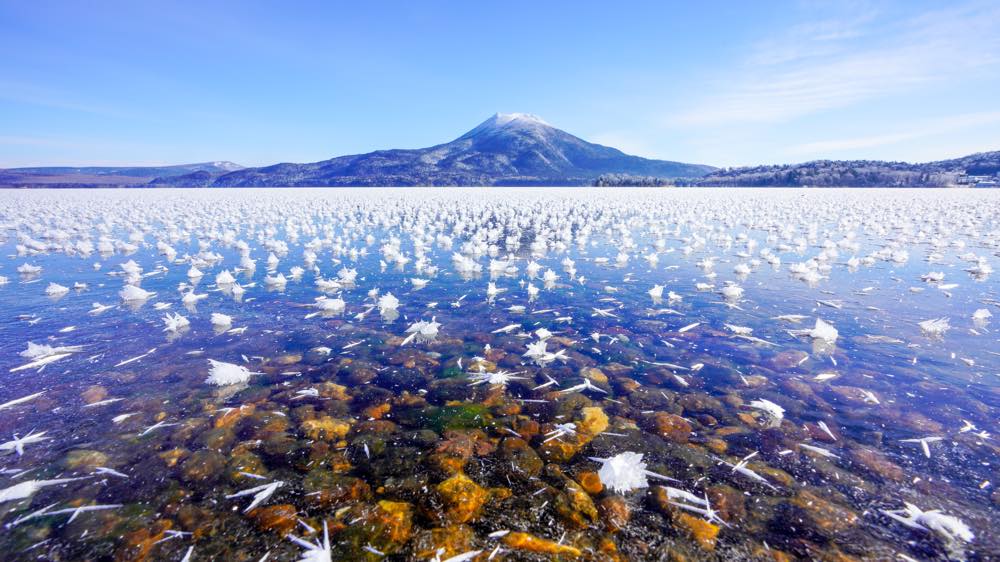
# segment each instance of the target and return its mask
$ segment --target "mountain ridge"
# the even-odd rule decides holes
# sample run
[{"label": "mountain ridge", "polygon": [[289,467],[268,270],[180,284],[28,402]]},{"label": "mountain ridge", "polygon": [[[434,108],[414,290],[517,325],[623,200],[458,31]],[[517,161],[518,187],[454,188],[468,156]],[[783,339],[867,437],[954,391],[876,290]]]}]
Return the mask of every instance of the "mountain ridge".
[{"label": "mountain ridge", "polygon": [[284,163],[235,171],[209,180],[202,174],[156,179],[151,185],[233,187],[264,186],[403,186],[426,185],[588,185],[603,173],[623,173],[677,177],[698,177],[716,169],[710,166],[644,158],[625,154],[617,149],[585,141],[550,125],[535,115],[520,113],[497,113],[454,140],[425,148],[379,150],[363,154],[341,156],[322,161],[302,164]]},{"label": "mountain ridge", "polygon": [[586,186],[661,186],[834,187],[944,187],[994,178],[979,185],[993,185],[1000,177],[1000,151],[983,152],[956,158],[923,163],[892,162],[873,160],[816,160],[802,163],[725,168],[632,156],[615,148],[589,142],[550,125],[539,116],[526,113],[497,113],[453,140],[425,148],[409,149],[384,149],[361,154],[344,155],[312,163],[284,163],[248,168],[226,161],[153,167],[40,167],[0,169],[0,187],[214,187],[439,186]]}]

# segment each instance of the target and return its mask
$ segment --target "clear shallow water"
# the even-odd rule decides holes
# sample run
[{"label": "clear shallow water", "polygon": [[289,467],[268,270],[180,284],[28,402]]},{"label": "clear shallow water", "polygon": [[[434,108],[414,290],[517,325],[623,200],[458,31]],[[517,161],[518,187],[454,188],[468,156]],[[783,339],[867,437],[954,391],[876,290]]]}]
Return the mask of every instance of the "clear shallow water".
[{"label": "clear shallow water", "polygon": [[[27,498],[0,503],[0,543],[13,559],[182,559],[191,549],[191,559],[296,559],[304,550],[286,535],[321,541],[326,521],[332,559],[433,559],[482,550],[478,559],[543,560],[561,548],[563,558],[659,560],[678,552],[689,558],[746,559],[849,557],[864,559],[990,559],[998,555],[996,445],[1000,356],[994,320],[977,310],[1000,314],[995,266],[1000,248],[1000,192],[922,190],[273,190],[0,192],[5,285],[0,286],[0,403],[44,393],[0,410],[0,441],[46,432],[1,458],[0,490],[31,480],[87,477],[43,487]],[[643,453],[648,471],[678,479],[620,493],[600,487],[599,461],[624,452]],[[970,529],[971,542],[886,516],[906,503],[956,517]],[[211,358],[257,372],[243,385],[208,385]],[[48,364],[22,369],[27,343],[81,347]],[[671,504],[662,484],[707,498],[717,517]],[[256,510],[244,513],[254,496],[227,495],[281,481]],[[440,322],[437,336],[404,342],[414,321]],[[156,294],[144,301],[123,302],[118,293],[130,281]],[[471,384],[479,371],[515,373],[507,385]],[[832,342],[793,332],[813,330],[817,317],[837,329]],[[319,296],[344,299],[345,311],[315,314]],[[357,271],[355,281],[321,290],[316,279],[336,280],[344,268]],[[191,324],[175,334],[163,330],[165,313],[184,316]],[[214,281],[223,269],[233,273],[244,295]],[[390,291],[399,308],[381,315],[376,301]],[[950,330],[921,329],[920,321],[948,317]],[[541,338],[554,358],[523,356]],[[759,399],[781,406],[782,418],[749,404]],[[569,421],[578,432],[550,439],[558,425]],[[212,312],[232,316],[232,326],[213,327]],[[181,299],[191,286],[204,298],[187,307]],[[142,270],[131,280],[121,266],[131,260]],[[71,289],[60,296],[45,294],[51,282]],[[482,270],[462,272],[456,253]],[[289,279],[282,289],[265,282],[280,273]],[[42,267],[36,275],[17,273],[23,263]],[[732,467],[751,454],[745,466],[763,482]],[[586,378],[598,388],[567,392]],[[664,285],[662,301],[647,294],[654,285]],[[257,268],[238,272],[243,253]],[[82,506],[106,506],[94,510],[51,514]],[[113,307],[93,314],[94,302]],[[192,263],[205,275],[189,278]]]}]

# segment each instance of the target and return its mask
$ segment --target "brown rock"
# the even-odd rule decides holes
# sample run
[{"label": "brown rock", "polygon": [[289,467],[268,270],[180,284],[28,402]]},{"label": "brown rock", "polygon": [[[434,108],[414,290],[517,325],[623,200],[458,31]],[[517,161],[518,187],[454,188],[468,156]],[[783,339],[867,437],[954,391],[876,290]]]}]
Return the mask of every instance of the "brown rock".
[{"label": "brown rock", "polygon": [[209,430],[202,434],[200,440],[206,448],[221,451],[227,450],[232,445],[236,438],[235,434],[231,427],[217,427]]},{"label": "brown rock", "polygon": [[525,478],[530,478],[538,476],[541,472],[544,466],[544,462],[525,440],[514,437],[507,437],[502,442],[500,448],[501,457],[510,463],[515,474]]},{"label": "brown rock", "polygon": [[65,467],[70,470],[91,469],[95,467],[104,467],[108,466],[108,456],[100,451],[83,449],[77,449],[69,452],[64,460]]},{"label": "brown rock", "polygon": [[579,528],[587,528],[592,523],[596,522],[598,518],[598,511],[591,498],[578,483],[566,476],[564,490],[556,495],[554,502],[554,507],[557,513],[567,522]]},{"label": "brown rock", "polygon": [[850,460],[864,468],[868,472],[884,479],[900,482],[904,480],[905,476],[902,468],[892,462],[881,453],[873,449],[859,447],[851,450],[849,453]]},{"label": "brown rock", "polygon": [[357,502],[371,498],[371,488],[365,481],[359,478],[334,473],[324,468],[316,468],[308,473],[303,480],[303,486],[306,490],[308,499],[320,505],[326,506]]},{"label": "brown rock", "polygon": [[105,387],[98,385],[92,385],[82,392],[81,397],[85,404],[93,404],[102,401],[107,397],[108,393],[107,389]]},{"label": "brown rock", "polygon": [[199,482],[212,480],[221,475],[226,463],[225,457],[221,454],[212,450],[199,450],[192,454],[182,465],[182,478],[188,482]]},{"label": "brown rock", "polygon": [[579,375],[584,378],[587,378],[596,383],[608,383],[608,378],[606,374],[599,369],[594,367],[585,367],[579,371]]},{"label": "brown rock", "polygon": [[703,392],[686,394],[678,398],[678,404],[683,407],[686,412],[699,413],[724,414],[725,410],[721,401]]},{"label": "brown rock", "polygon": [[868,395],[863,388],[851,386],[840,386],[832,385],[828,388],[840,401],[851,405],[860,406],[869,405],[869,400]]},{"label": "brown rock", "polygon": [[802,351],[795,350],[781,352],[777,354],[768,361],[767,366],[773,370],[780,371],[784,371],[797,368],[804,358],[808,357],[808,354]]},{"label": "brown rock", "polygon": [[858,521],[858,515],[851,510],[821,497],[808,490],[803,490],[787,504],[797,509],[791,519],[793,521],[799,520],[813,531],[828,538],[845,531],[856,525]]},{"label": "brown rock", "polygon": [[186,458],[189,454],[189,450],[182,448],[175,448],[158,454],[159,458],[164,461],[167,467],[174,467],[179,463],[181,459]]},{"label": "brown rock", "polygon": [[693,427],[682,417],[664,412],[656,412],[652,419],[652,430],[657,434],[675,443],[687,443]]},{"label": "brown rock", "polygon": [[611,495],[602,499],[599,504],[599,511],[602,520],[606,528],[611,532],[617,532],[624,528],[628,523],[630,518],[630,509],[624,498],[619,495]]},{"label": "brown rock", "polygon": [[706,491],[711,505],[718,513],[720,517],[728,522],[742,520],[746,515],[745,502],[745,498],[742,492],[728,485],[717,485],[709,487]]}]

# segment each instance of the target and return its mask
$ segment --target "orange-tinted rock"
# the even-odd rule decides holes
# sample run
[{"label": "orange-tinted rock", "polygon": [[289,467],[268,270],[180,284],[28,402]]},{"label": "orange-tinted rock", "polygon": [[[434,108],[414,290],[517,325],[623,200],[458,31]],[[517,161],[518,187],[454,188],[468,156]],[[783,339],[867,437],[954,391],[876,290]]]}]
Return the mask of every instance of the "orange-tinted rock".
[{"label": "orange-tinted rock", "polygon": [[399,546],[408,541],[412,534],[413,522],[413,512],[411,504],[404,502],[396,502],[384,500],[378,502],[378,507],[375,518],[370,523],[376,529],[380,539],[379,544],[383,546]]},{"label": "orange-tinted rock", "polygon": [[447,475],[452,475],[464,472],[464,468],[467,461],[466,458],[439,453],[434,453],[428,457],[428,461],[431,465]]},{"label": "orange-tinted rock", "polygon": [[577,444],[578,440],[572,437],[567,436],[563,438],[553,439],[545,442],[539,447],[538,452],[543,459],[550,462],[564,462],[568,461],[574,456],[581,446]]},{"label": "orange-tinted rock", "polygon": [[258,528],[264,531],[272,531],[283,537],[292,531],[298,525],[298,518],[295,506],[288,504],[282,504],[273,506],[261,507],[256,508],[248,513],[248,516],[253,519]]},{"label": "orange-tinted rock", "polygon": [[254,404],[244,404],[237,408],[230,409],[221,415],[216,417],[213,423],[215,428],[231,427],[235,425],[239,420],[254,414],[256,407]]},{"label": "orange-tinted rock", "polygon": [[695,541],[705,550],[714,550],[717,538],[720,528],[716,525],[705,520],[686,513],[678,513],[673,520],[675,525]]},{"label": "orange-tinted rock", "polygon": [[303,421],[300,427],[303,434],[310,439],[329,441],[335,441],[344,438],[349,432],[351,428],[350,422],[327,416],[317,418]]},{"label": "orange-tinted rock", "polygon": [[[429,560],[438,556],[443,560],[473,550],[472,546],[475,536],[471,528],[465,525],[455,525],[447,527],[430,529],[419,533],[413,540],[413,552],[418,560]],[[439,549],[444,550],[439,554]]]},{"label": "orange-tinted rock", "polygon": [[119,562],[142,562],[149,557],[154,546],[166,536],[166,531],[173,529],[173,521],[165,519],[161,519],[149,526],[143,527],[125,535],[121,546],[116,553],[115,559]]},{"label": "orange-tinted rock", "polygon": [[530,440],[534,436],[539,434],[541,427],[538,421],[526,416],[518,416],[512,424],[515,431],[526,440]]},{"label": "orange-tinted rock", "polygon": [[363,411],[364,416],[374,419],[380,419],[390,412],[392,407],[389,403],[384,403],[370,406]]},{"label": "orange-tinted rock", "polygon": [[581,409],[581,419],[576,422],[577,431],[586,435],[592,438],[606,430],[609,424],[609,420],[607,416],[600,407],[593,406],[591,407],[585,407]]},{"label": "orange-tinted rock", "polygon": [[377,434],[382,433],[391,433],[397,430],[397,426],[394,422],[387,420],[374,420],[370,421],[363,421],[354,425],[353,429],[355,434],[362,434],[373,433]]},{"label": "orange-tinted rock", "polygon": [[444,505],[443,516],[452,523],[464,523],[474,519],[479,515],[483,506],[489,497],[488,492],[464,474],[459,473],[437,485],[436,489]]},{"label": "orange-tinted rock", "polygon": [[558,493],[554,501],[554,508],[564,521],[579,528],[586,528],[598,520],[598,511],[591,498],[580,485],[567,477],[563,493]]},{"label": "orange-tinted rock", "polygon": [[598,495],[603,489],[603,485],[597,472],[589,471],[584,471],[579,474],[577,480],[583,489],[590,495]]},{"label": "orange-tinted rock", "polygon": [[175,448],[163,452],[158,455],[161,460],[163,460],[167,467],[174,467],[183,459],[189,455],[189,450],[182,448]]},{"label": "orange-tinted rock", "polygon": [[528,533],[520,532],[511,532],[502,539],[504,544],[512,549],[538,553],[558,555],[567,555],[576,557],[581,555],[581,551],[577,548],[534,536]]},{"label": "orange-tinted rock", "polygon": [[728,444],[725,440],[717,438],[710,438],[705,441],[705,447],[717,455],[721,455],[725,454],[728,448]]},{"label": "orange-tinted rock", "polygon": [[344,401],[347,401],[351,399],[350,395],[347,393],[347,389],[345,386],[329,382],[325,382],[317,386],[317,389],[320,397]]}]

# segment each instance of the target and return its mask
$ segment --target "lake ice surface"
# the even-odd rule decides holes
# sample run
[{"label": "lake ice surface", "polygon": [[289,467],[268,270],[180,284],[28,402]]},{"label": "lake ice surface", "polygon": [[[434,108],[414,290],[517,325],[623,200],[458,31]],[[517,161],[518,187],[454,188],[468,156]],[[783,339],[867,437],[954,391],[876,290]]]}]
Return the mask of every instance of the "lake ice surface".
[{"label": "lake ice surface", "polygon": [[994,559],[999,556],[997,459],[1000,293],[993,269],[1000,254],[1000,191],[924,190],[432,189],[56,190],[0,191],[0,468],[0,543],[8,559],[297,559],[509,559],[548,559],[547,551],[589,559],[660,560],[672,550],[694,559],[766,559],[775,550],[803,560],[839,554],[865,559]]}]

